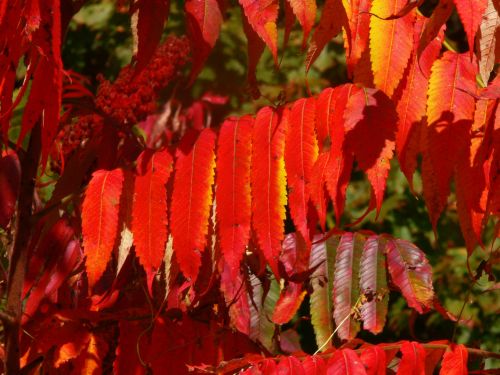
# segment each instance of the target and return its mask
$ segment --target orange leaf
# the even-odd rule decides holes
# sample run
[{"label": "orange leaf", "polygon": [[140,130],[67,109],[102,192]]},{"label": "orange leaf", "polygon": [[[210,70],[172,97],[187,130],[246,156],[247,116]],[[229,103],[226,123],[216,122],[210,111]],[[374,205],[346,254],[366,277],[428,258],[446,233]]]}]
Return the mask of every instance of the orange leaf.
[{"label": "orange leaf", "polygon": [[453,344],[448,348],[451,349],[444,354],[440,372],[440,375],[464,375],[468,374],[467,363],[468,358],[468,354],[467,350],[464,345],[460,344],[460,345]]},{"label": "orange leaf", "polygon": [[276,65],[278,65],[277,44],[277,35],[278,37],[276,22],[278,15],[278,10],[279,4],[277,0],[239,0],[239,2],[249,23],[253,29],[265,43],[271,51]]},{"label": "orange leaf", "polygon": [[311,30],[314,25],[316,14],[317,9],[315,0],[287,0],[290,4],[293,11],[303,29],[304,33],[303,38],[303,45],[304,47],[308,37]]},{"label": "orange leaf", "polygon": [[252,149],[252,132],[253,120],[249,115],[241,118],[229,118],[223,124],[219,133],[217,156],[217,174],[216,204],[221,251],[234,279],[238,273],[240,262],[242,258],[250,236],[251,206],[250,172]]},{"label": "orange leaf", "polygon": [[[344,44],[346,51],[346,63],[349,76],[353,76],[356,66],[362,66],[360,61],[365,51],[369,41],[370,10],[372,2],[372,0],[343,0],[348,19],[348,27],[344,33]],[[371,71],[368,58],[365,68]]]},{"label": "orange leaf", "polygon": [[438,219],[445,206],[450,189],[449,183],[460,152],[466,148],[474,112],[474,99],[468,92],[475,93],[476,89],[475,84],[476,69],[466,54],[458,54],[448,51],[438,60],[434,63],[429,83],[427,107],[427,125],[424,129],[423,146],[423,164],[422,168],[424,195],[433,227],[435,228]]},{"label": "orange leaf", "polygon": [[410,60],[410,64],[404,77],[394,94],[392,99],[396,101],[396,110],[398,114],[398,127],[396,137],[396,148],[401,169],[412,186],[412,178],[417,165],[417,155],[420,151],[420,134],[422,122],[425,115],[426,107],[428,83],[432,65],[438,56],[444,36],[444,28],[441,28],[440,34],[435,38],[431,42],[423,52],[419,60],[417,56],[417,48],[423,31],[429,20],[423,16],[418,15],[414,25],[413,44],[413,52]]},{"label": "orange leaf", "polygon": [[93,287],[102,275],[105,270],[112,253],[118,232],[119,207],[124,177],[122,169],[116,169],[111,171],[99,170],[93,173],[92,178],[87,188],[82,208],[82,221],[83,249],[86,256],[86,269],[90,287]]},{"label": "orange leaf", "polygon": [[318,154],[318,149],[315,132],[316,101],[312,98],[297,100],[293,105],[289,115],[289,129],[287,133],[285,152],[285,162],[288,181],[289,193],[289,205],[292,218],[297,229],[302,235],[304,239],[309,242],[309,237],[307,221],[308,204],[310,197],[309,185],[313,166]]},{"label": "orange leaf", "polygon": [[167,193],[166,184],[172,170],[172,158],[168,151],[164,150],[153,154],[149,151],[144,151],[137,160],[138,169],[143,169],[142,174],[135,177],[134,196],[132,210],[132,231],[136,254],[146,271],[150,291],[154,275],[162,263],[167,237]]},{"label": "orange leaf", "polygon": [[269,107],[264,107],[257,114],[253,131],[252,176],[252,199],[253,227],[256,233],[259,245],[275,276],[279,278],[277,263],[281,248],[281,242],[284,237],[285,206],[287,202],[286,193],[286,176],[284,164],[284,148],[285,134],[284,123],[278,120],[279,114]]},{"label": "orange leaf", "polygon": [[192,132],[186,135],[178,149],[175,169],[174,188],[172,198],[171,221],[171,230],[173,238],[173,246],[181,271],[194,283],[197,277],[201,263],[201,254],[204,250],[207,243],[208,223],[212,201],[212,187],[214,180],[215,157],[214,153],[215,133],[210,129],[205,129],[199,135],[195,142]]},{"label": "orange leaf", "polygon": [[392,95],[395,89],[402,78],[408,63],[413,47],[413,26],[417,12],[413,10],[403,17],[391,20],[385,20],[377,17],[388,17],[393,14],[397,14],[407,3],[403,0],[374,0],[371,10],[371,13],[379,16],[372,16],[370,22],[370,54],[375,86],[385,92],[388,96]]}]

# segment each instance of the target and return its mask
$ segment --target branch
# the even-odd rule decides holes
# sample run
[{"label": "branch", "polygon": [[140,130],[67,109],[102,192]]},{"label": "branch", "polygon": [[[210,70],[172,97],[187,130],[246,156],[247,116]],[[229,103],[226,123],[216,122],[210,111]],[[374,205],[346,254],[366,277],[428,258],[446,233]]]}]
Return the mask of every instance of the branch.
[{"label": "branch", "polygon": [[19,331],[22,314],[22,294],[28,259],[28,248],[32,230],[32,211],[37,173],[41,150],[41,124],[38,120],[31,133],[28,149],[21,163],[21,187],[18,200],[18,215],[14,226],[15,236],[10,257],[7,287],[7,302],[3,320],[5,324],[5,358],[4,367],[7,375],[20,373]]},{"label": "branch", "polygon": [[[222,362],[216,367],[206,371],[212,373],[225,373],[225,371],[233,371],[243,369],[250,365],[256,366],[257,365],[265,360],[271,359],[277,362],[283,358],[283,356],[276,357],[262,357],[258,358],[252,357],[251,361],[247,358],[234,359],[226,362]],[[500,359],[500,353],[496,353],[474,348],[466,348],[468,353],[473,356],[477,356],[485,358],[493,358]],[[422,346],[427,349],[433,349],[446,350],[452,344],[443,344],[421,343]],[[393,345],[386,345],[379,347],[385,351],[399,350],[402,344],[395,344]],[[327,351],[329,352],[314,354],[326,360],[333,356],[334,351]],[[308,354],[304,354],[300,355],[296,355],[295,358],[303,360],[311,355]],[[356,349],[355,352],[359,355],[365,348],[363,349]]]}]

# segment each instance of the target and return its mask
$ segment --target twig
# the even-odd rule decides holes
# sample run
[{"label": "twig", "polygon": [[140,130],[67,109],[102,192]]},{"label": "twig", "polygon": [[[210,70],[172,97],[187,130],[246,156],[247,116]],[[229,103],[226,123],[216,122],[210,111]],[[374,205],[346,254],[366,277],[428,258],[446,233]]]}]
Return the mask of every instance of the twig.
[{"label": "twig", "polygon": [[31,220],[35,186],[41,150],[41,124],[39,120],[35,125],[31,133],[28,149],[24,158],[21,163],[21,188],[18,203],[18,215],[14,226],[15,230],[15,236],[10,257],[8,278],[7,285],[7,293],[6,314],[12,316],[12,323],[5,325],[5,358],[4,367],[7,375],[20,373],[19,331],[22,314],[22,305],[21,301],[24,282],[28,259],[28,247],[32,230]]}]

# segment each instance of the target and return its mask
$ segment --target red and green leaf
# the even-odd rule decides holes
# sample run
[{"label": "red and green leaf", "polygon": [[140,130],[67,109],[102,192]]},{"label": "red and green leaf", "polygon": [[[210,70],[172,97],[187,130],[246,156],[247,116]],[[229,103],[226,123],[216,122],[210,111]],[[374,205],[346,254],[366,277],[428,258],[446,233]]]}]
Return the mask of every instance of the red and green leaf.
[{"label": "red and green leaf", "polygon": [[94,172],[87,188],[82,207],[82,223],[83,249],[86,256],[86,270],[90,287],[93,287],[105,271],[107,264],[110,259],[118,234],[120,199],[124,177],[122,169],[116,169],[111,171],[101,170]]},{"label": "red and green leaf", "polygon": [[192,134],[187,134],[178,150],[175,168],[174,188],[172,197],[171,220],[171,230],[173,238],[173,246],[181,271],[194,283],[197,277],[201,262],[201,254],[204,250],[207,243],[208,223],[212,201],[212,187],[214,180],[215,157],[214,153],[215,135],[211,129],[204,129],[193,144]]},{"label": "red and green leaf", "polygon": [[360,296],[359,279],[360,261],[363,250],[365,239],[361,234],[345,233],[341,238],[336,255],[334,279],[334,291],[333,295],[334,309],[333,315],[337,328],[337,334],[343,340],[350,340],[354,338],[358,332],[360,327],[359,322],[355,320],[352,313],[354,308],[359,304]]},{"label": "red and green leaf", "polygon": [[252,149],[252,132],[253,120],[249,115],[239,118],[229,118],[222,125],[218,139],[216,191],[217,227],[219,231],[221,250],[226,262],[235,276],[238,272],[240,262],[242,258],[250,236],[251,205],[250,173]]},{"label": "red and green leaf", "polygon": [[287,202],[286,191],[286,174],[284,164],[284,158],[285,124],[280,121],[278,112],[269,107],[265,107],[258,112],[253,129],[252,174],[251,178],[252,188],[252,201],[253,227],[258,239],[258,244],[275,275],[279,277],[277,261],[281,250],[281,243],[284,237],[285,206]]},{"label": "red and green leaf", "polygon": [[172,170],[172,158],[168,151],[164,150],[153,154],[147,151],[143,152],[137,159],[139,174],[135,179],[132,212],[132,221],[131,226],[136,253],[146,272],[150,291],[152,281],[162,262],[168,233],[167,232],[168,217],[167,212],[167,190],[166,185]]},{"label": "red and green leaf", "polygon": [[[315,270],[311,275],[311,283],[312,291],[310,295],[310,302],[311,320],[315,333],[317,346],[327,349],[331,347],[331,335],[333,331],[333,323],[332,319],[333,307],[333,288],[336,252],[340,240],[340,236],[332,236],[329,239],[313,244],[311,251],[310,262],[309,268]],[[318,242],[318,237],[314,239]]]},{"label": "red and green leaf", "polygon": [[361,258],[360,269],[360,288],[365,300],[361,304],[360,311],[363,322],[363,328],[377,334],[381,332],[384,326],[388,309],[389,295],[389,291],[387,285],[385,258],[384,250],[386,240],[375,235],[370,237],[366,240]]},{"label": "red and green leaf", "polygon": [[386,246],[387,256],[387,262],[392,281],[400,290],[405,298],[409,306],[422,313],[431,308],[433,304],[434,293],[432,283],[432,270],[424,253],[413,244],[407,241],[399,239],[389,239]]}]

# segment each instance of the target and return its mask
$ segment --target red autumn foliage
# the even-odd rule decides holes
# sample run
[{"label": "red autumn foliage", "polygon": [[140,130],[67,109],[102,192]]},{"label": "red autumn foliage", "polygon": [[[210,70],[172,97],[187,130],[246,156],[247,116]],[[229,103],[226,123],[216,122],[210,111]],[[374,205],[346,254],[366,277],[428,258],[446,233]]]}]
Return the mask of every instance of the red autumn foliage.
[{"label": "red autumn foliage", "polygon": [[[166,0],[129,1],[135,48],[133,59],[112,82],[98,74],[95,96],[86,77],[65,70],[61,53],[67,26],[84,2],[61,0],[0,0],[0,235],[9,243],[8,268],[1,282],[6,286],[0,319],[3,326],[0,356],[7,374],[31,373],[156,373],[335,374],[430,374],[440,365],[441,374],[466,374],[469,356],[500,357],[495,354],[445,340],[432,342],[404,341],[372,345],[360,339],[360,332],[380,333],[384,330],[391,292],[399,293],[418,316],[436,307],[442,315],[449,316],[434,291],[431,265],[424,251],[409,241],[367,231],[345,231],[376,209],[376,217],[382,212],[387,180],[395,153],[410,184],[422,157],[423,195],[434,231],[450,199],[456,198],[458,214],[469,257],[487,234],[498,237],[500,226],[488,227],[488,220],[500,216],[500,139],[499,78],[492,72],[500,57],[499,10],[491,0],[440,0],[428,18],[418,11],[424,1],[326,0],[316,26],[317,3],[313,0],[285,0],[285,47],[296,17],[303,31],[304,65],[307,72],[330,40],[342,33],[349,82],[288,103],[264,106],[248,116],[221,118],[214,108],[226,105],[228,98],[207,91],[199,100],[185,99],[224,30],[228,7],[239,7],[248,44],[248,84],[253,97],[261,96],[255,70],[266,46],[279,68],[280,1],[240,0],[238,6],[219,0],[188,0],[178,13],[185,16],[185,36],[170,36],[161,41],[171,4]],[[342,222],[348,188],[353,172],[364,173],[372,189],[367,211],[353,223]],[[301,352],[294,318],[308,302],[318,350],[314,354]],[[459,53],[444,42],[444,25],[456,7],[470,51]],[[477,272],[475,282],[484,272],[493,277],[491,256]],[[42,194],[46,178],[55,186],[49,199]],[[14,110],[23,108],[21,121],[15,126]],[[332,203],[336,228],[326,219]],[[126,0],[115,6],[127,9]]]}]

